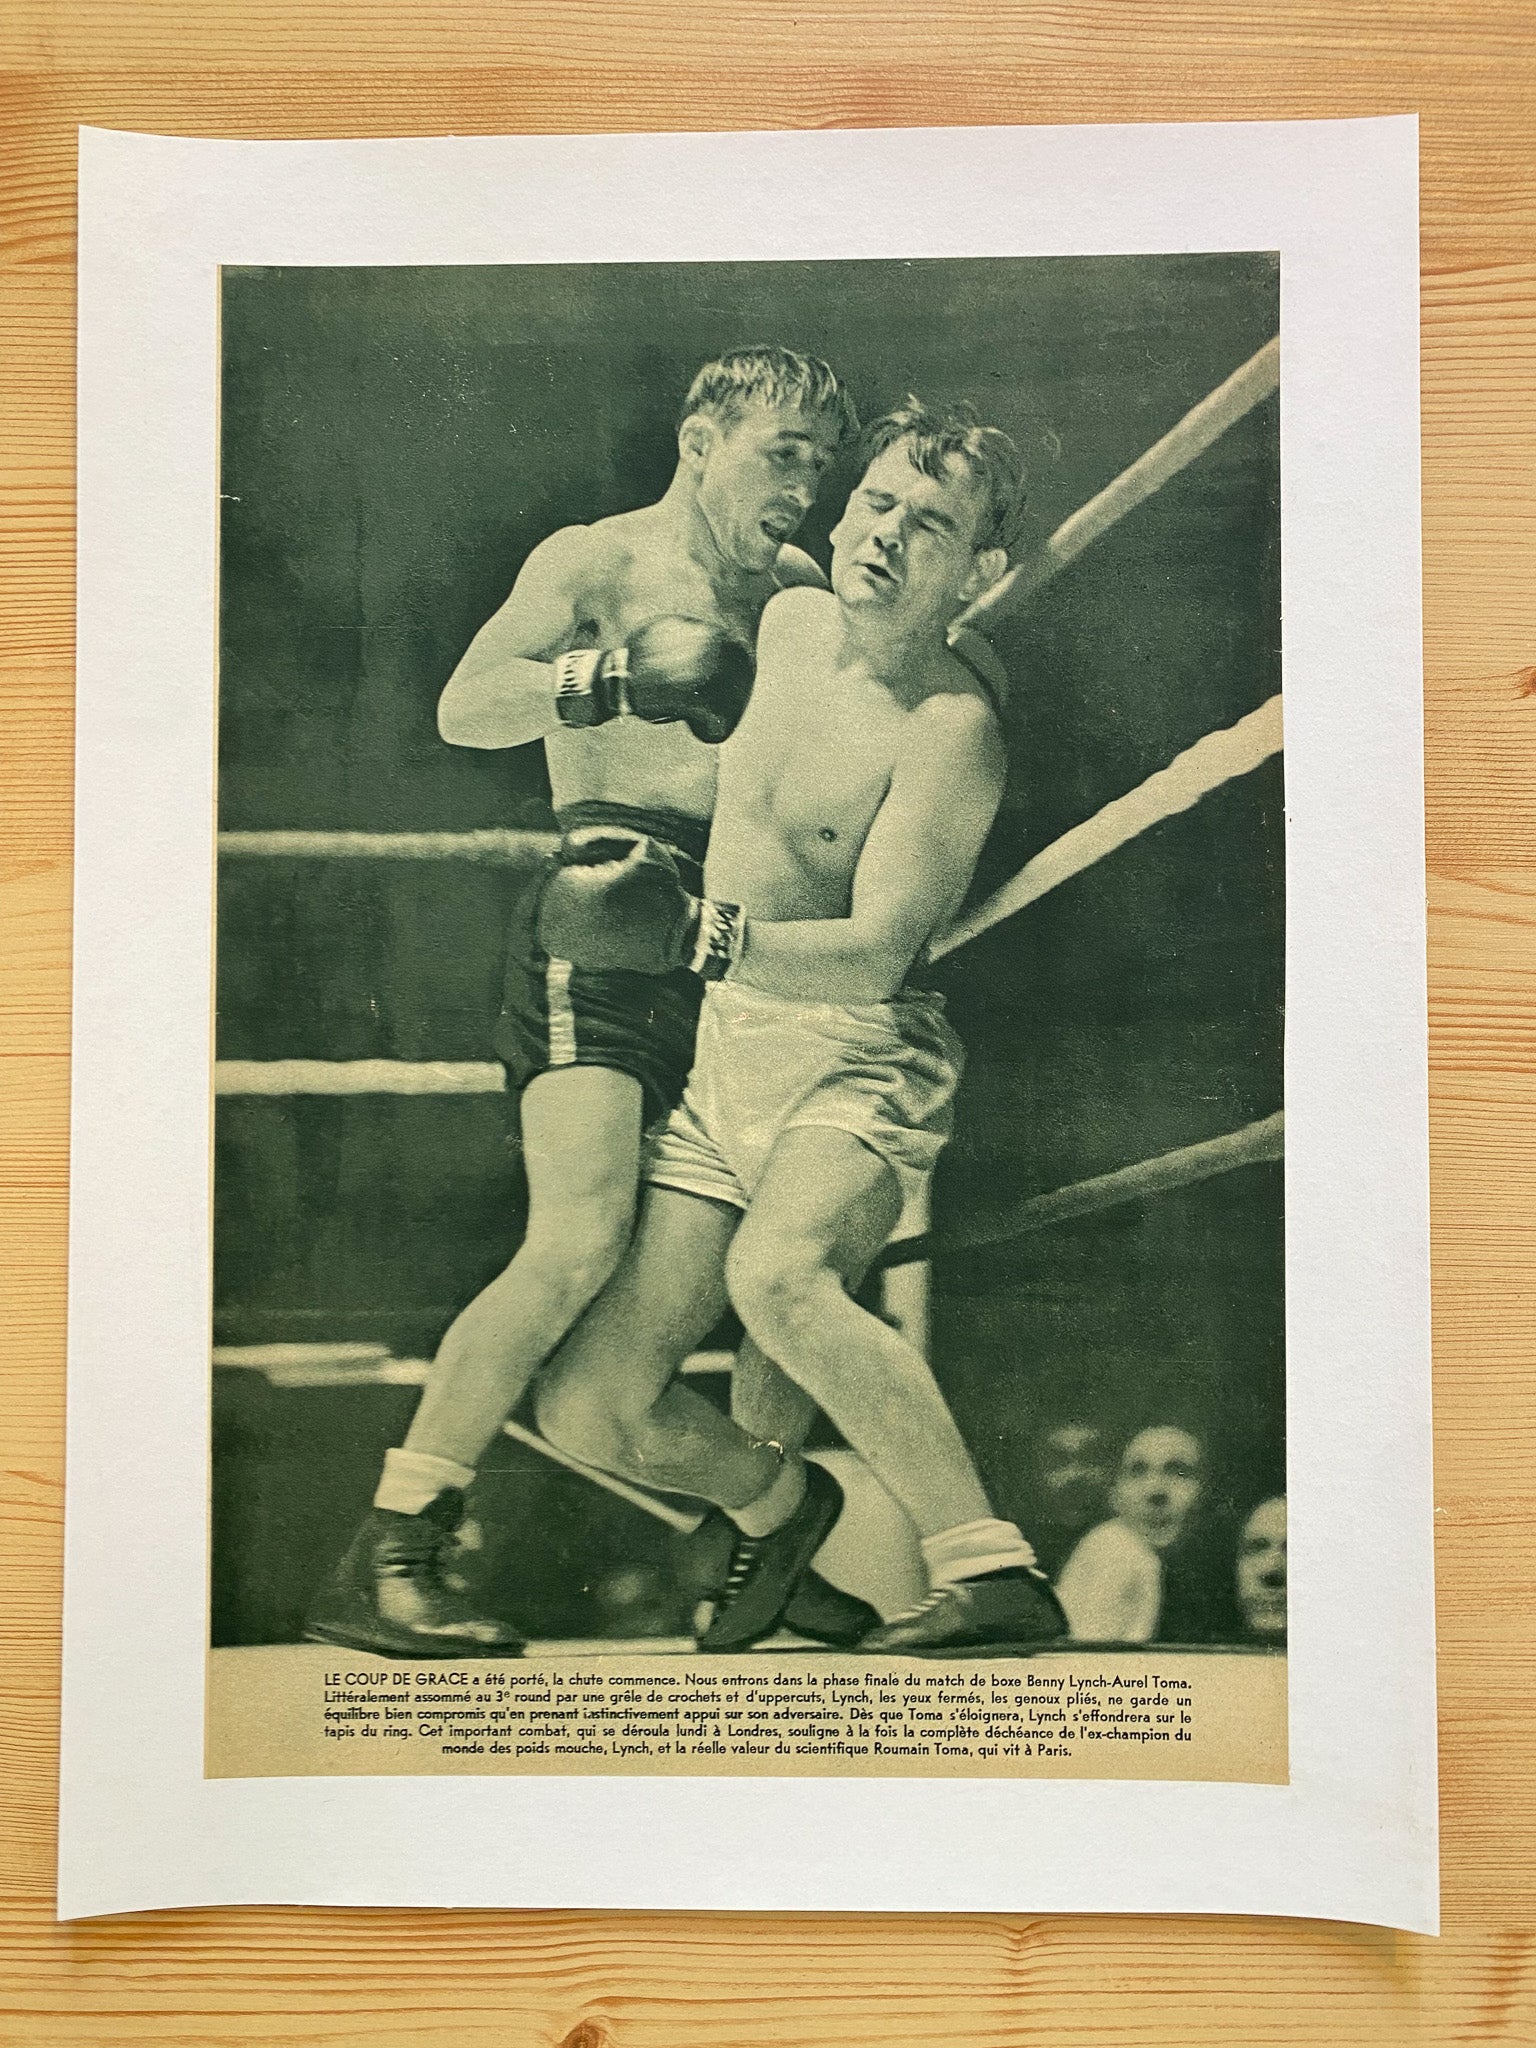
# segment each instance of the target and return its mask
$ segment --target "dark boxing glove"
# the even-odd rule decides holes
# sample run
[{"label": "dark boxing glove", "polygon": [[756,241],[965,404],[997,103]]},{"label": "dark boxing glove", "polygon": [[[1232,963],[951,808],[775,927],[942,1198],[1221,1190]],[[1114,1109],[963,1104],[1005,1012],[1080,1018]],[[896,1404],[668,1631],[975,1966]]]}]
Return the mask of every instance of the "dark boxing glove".
[{"label": "dark boxing glove", "polygon": [[653,618],[633,632],[626,646],[610,650],[571,650],[555,662],[556,713],[565,725],[588,728],[630,714],[654,723],[683,722],[705,744],[720,744],[734,731],[750,697],[755,669],[750,649],[715,626],[696,619],[678,616]]},{"label": "dark boxing glove", "polygon": [[596,826],[567,835],[538,903],[538,941],[547,954],[588,970],[663,974],[685,966],[709,980],[723,977],[740,953],[746,923],[738,906],[716,903],[691,894],[667,848],[646,837]]}]

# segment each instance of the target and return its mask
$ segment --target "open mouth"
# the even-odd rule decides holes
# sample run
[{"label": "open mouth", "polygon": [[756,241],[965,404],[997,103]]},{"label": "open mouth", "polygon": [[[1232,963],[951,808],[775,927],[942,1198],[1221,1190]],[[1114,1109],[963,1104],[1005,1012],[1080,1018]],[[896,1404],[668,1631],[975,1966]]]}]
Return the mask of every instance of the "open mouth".
[{"label": "open mouth", "polygon": [[895,588],[898,581],[893,574],[883,563],[873,560],[861,560],[855,564],[872,582]]},{"label": "open mouth", "polygon": [[798,521],[784,517],[769,517],[760,521],[760,530],[777,545],[782,545],[789,540],[798,525]]}]

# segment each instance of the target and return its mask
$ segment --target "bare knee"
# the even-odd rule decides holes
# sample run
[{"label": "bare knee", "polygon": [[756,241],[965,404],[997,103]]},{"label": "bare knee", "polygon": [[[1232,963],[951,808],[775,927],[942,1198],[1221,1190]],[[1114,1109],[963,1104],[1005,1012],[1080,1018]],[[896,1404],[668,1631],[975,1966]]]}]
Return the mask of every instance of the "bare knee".
[{"label": "bare knee", "polygon": [[532,1280],[547,1292],[559,1296],[573,1321],[596,1297],[612,1278],[628,1245],[633,1225],[633,1205],[603,1202],[539,1204],[531,1214],[525,1238],[513,1266],[522,1281]]},{"label": "bare knee", "polygon": [[743,1236],[733,1245],[727,1268],[727,1283],[732,1303],[753,1340],[770,1358],[789,1359],[802,1352],[824,1326],[829,1295],[841,1296],[842,1284],[815,1247],[778,1239],[761,1242]]},{"label": "bare knee", "polygon": [[562,1369],[559,1359],[535,1385],[534,1406],[538,1429],[547,1441],[566,1455],[606,1469],[620,1469],[627,1463],[631,1435],[606,1386],[591,1375]]}]

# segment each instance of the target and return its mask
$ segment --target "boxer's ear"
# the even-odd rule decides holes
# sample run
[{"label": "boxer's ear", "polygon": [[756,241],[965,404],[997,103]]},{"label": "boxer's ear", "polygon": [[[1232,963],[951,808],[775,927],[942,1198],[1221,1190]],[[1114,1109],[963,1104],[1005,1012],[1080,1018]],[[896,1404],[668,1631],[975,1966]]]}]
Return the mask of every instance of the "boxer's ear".
[{"label": "boxer's ear", "polygon": [[717,430],[714,422],[705,415],[696,413],[688,416],[682,423],[678,432],[679,457],[683,463],[696,470],[702,467],[717,437]]},{"label": "boxer's ear", "polygon": [[971,572],[961,590],[960,595],[963,604],[973,603],[982,593],[991,588],[1008,569],[1008,555],[1004,548],[990,548],[978,551],[975,557]]}]

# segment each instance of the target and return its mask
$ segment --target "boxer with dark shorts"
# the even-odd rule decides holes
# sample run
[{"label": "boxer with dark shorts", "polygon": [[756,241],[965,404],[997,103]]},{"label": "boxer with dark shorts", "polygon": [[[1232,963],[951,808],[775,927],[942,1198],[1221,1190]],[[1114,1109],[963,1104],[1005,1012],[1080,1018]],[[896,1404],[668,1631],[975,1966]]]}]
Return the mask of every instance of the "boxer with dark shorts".
[{"label": "boxer with dark shorts", "polygon": [[[750,696],[758,619],[771,598],[793,585],[825,586],[820,568],[790,543],[839,447],[857,426],[847,394],[827,364],[773,347],[744,349],[704,366],[690,387],[677,432],[677,471],[658,503],[553,534],[527,556],[508,600],[475,638],[442,694],[438,726],[449,743],[487,749],[543,742],[555,804],[567,826],[635,827],[667,848],[680,873],[697,876],[714,806],[718,753]],[[644,1135],[680,1098],[692,1056],[699,983],[691,973],[644,978],[618,968],[583,971],[537,940],[538,907],[547,866],[517,904],[496,1046],[517,1095],[529,1197],[527,1230],[510,1264],[449,1326],[404,1445],[388,1452],[372,1511],[309,1611],[308,1638],[400,1656],[508,1655],[522,1646],[514,1629],[478,1609],[453,1572],[454,1534],[476,1466],[530,1382],[612,1273],[632,1235]]]},{"label": "boxer with dark shorts", "polygon": [[[668,1115],[681,1099],[693,1058],[703,983],[686,968],[661,976],[589,970],[549,956],[539,945],[533,917],[545,877],[531,874],[514,907],[502,1006],[493,1038],[495,1052],[506,1068],[510,1089],[519,1094],[537,1075],[562,1066],[595,1066],[631,1076],[642,1088],[647,1129]],[[564,834],[604,825],[641,834],[668,849],[687,888],[701,894],[708,824],[685,814],[590,800],[562,807],[556,817]]]}]

